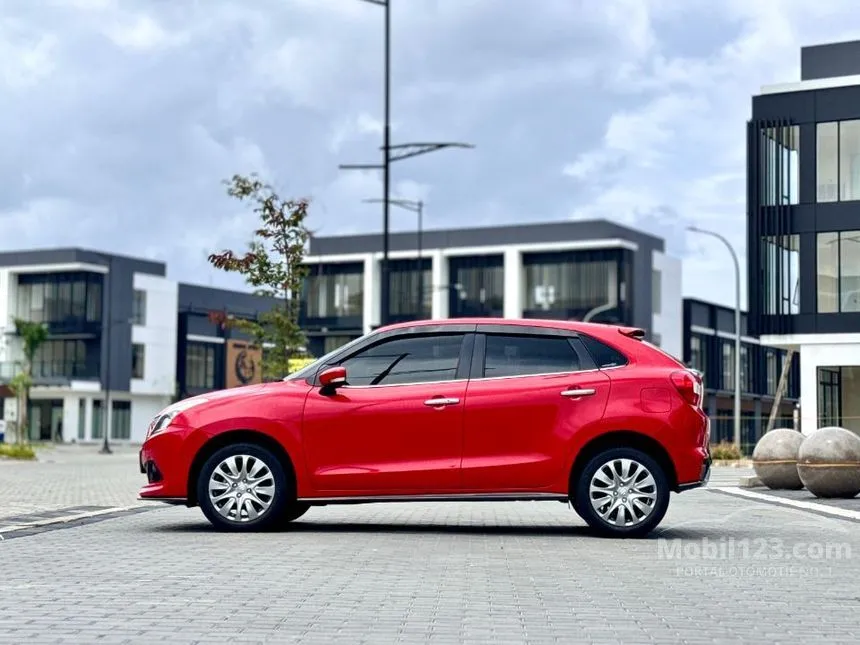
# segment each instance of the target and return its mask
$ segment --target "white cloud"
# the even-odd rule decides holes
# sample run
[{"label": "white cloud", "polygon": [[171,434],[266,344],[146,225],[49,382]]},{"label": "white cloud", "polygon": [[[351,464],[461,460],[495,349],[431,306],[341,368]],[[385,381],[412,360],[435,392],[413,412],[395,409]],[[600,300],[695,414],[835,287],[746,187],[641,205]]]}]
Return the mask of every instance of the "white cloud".
[{"label": "white cloud", "polygon": [[[221,181],[236,172],[260,172],[286,195],[311,197],[311,225],[326,234],[380,231],[380,208],[360,201],[381,196],[380,172],[339,172],[340,163],[372,163],[380,157],[382,97],[382,11],[360,0],[236,0],[134,3],[111,0],[5,0],[0,26],[0,162],[0,239],[6,248],[74,244],[140,255],[159,248],[174,277],[234,286],[224,274],[213,274],[204,260],[208,251],[243,244],[254,218],[226,196]],[[610,218],[663,234],[672,252],[686,255],[684,283],[688,293],[732,303],[731,266],[719,244],[685,234],[688,223],[721,228],[740,251],[745,243],[745,127],[751,94],[767,83],[796,78],[800,45],[852,37],[853,4],[834,0],[728,0],[720,4],[702,0],[411,0],[394,3],[392,13],[392,114],[396,141],[459,140],[477,144],[474,150],[444,151],[392,165],[392,191],[405,198],[427,200],[428,223],[435,227],[539,221],[567,216]],[[392,226],[410,230],[415,220],[399,211]]]}]

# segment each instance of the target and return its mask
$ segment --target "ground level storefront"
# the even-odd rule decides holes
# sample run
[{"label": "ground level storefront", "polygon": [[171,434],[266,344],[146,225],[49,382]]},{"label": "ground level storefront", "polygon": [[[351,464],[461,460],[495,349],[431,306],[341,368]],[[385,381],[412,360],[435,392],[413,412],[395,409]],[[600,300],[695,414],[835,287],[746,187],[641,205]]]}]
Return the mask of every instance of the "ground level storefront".
[{"label": "ground level storefront", "polygon": [[818,428],[828,426],[839,426],[860,433],[860,334],[811,334],[806,335],[766,336],[761,337],[761,343],[795,350],[800,361],[800,430],[807,434]]},{"label": "ground level storefront", "polygon": [[[89,442],[102,441],[107,423],[107,412],[105,393],[101,391],[87,392],[71,392],[66,388],[36,388],[32,391],[28,407],[29,437],[31,441],[76,442]],[[111,431],[108,439],[112,441],[142,442],[148,425],[152,417],[171,402],[170,397],[159,395],[141,395],[122,392],[111,395]],[[7,423],[7,441],[11,440],[11,428],[18,419],[17,402],[14,398],[0,399],[0,415]]]}]

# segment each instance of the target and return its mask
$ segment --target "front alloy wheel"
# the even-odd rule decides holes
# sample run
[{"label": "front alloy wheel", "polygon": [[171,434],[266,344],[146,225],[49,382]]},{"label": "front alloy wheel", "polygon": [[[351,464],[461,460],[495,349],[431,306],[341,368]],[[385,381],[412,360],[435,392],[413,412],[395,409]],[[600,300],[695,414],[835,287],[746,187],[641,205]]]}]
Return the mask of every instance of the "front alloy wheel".
[{"label": "front alloy wheel", "polygon": [[198,482],[198,500],[205,515],[216,528],[231,530],[260,530],[272,527],[283,513],[288,499],[287,483],[283,468],[277,458],[267,450],[254,444],[235,444],[221,449],[211,456],[202,469]]},{"label": "front alloy wheel", "polygon": [[663,469],[647,454],[631,447],[604,451],[592,458],[580,475],[576,491],[576,509],[591,527],[606,535],[620,537],[638,537],[647,534],[661,522],[668,506],[669,488]]}]

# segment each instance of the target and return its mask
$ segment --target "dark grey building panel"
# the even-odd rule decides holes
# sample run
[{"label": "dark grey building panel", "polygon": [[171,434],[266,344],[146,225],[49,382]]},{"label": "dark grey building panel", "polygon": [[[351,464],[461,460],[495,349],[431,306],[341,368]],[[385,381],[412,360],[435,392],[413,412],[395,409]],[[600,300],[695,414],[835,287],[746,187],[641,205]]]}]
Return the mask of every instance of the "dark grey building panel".
[{"label": "dark grey building panel", "polygon": [[86,263],[107,266],[110,258],[130,268],[133,272],[164,277],[166,273],[166,267],[165,263],[77,248],[60,248],[58,249],[41,249],[0,252],[0,266],[4,267],[80,263]]},{"label": "dark grey building panel", "polygon": [[137,271],[137,262],[121,257],[109,257],[107,261],[79,260],[74,261],[104,264],[108,266],[109,271],[105,278],[102,313],[103,318],[101,380],[110,390],[128,392],[130,388],[132,369],[132,339],[133,277]]},{"label": "dark grey building panel", "polygon": [[834,43],[803,47],[801,49],[801,81],[855,75],[860,75],[860,41],[848,41],[846,42]]},{"label": "dark grey building panel", "polygon": [[205,312],[226,310],[238,316],[246,315],[255,316],[261,312],[270,311],[278,302],[274,299],[249,293],[239,292],[204,286],[181,283],[178,286],[178,312]]},{"label": "dark grey building panel", "polygon": [[[422,235],[422,247],[426,249],[544,243],[567,241],[619,238],[635,243],[641,247],[664,251],[664,241],[660,238],[604,220],[589,220],[585,221],[569,221],[498,227],[484,227],[444,230],[425,230]],[[310,255],[328,255],[379,252],[383,251],[383,239],[381,234],[322,237],[312,237],[310,241]],[[389,235],[390,251],[409,251],[417,248],[417,232],[399,232]]]}]

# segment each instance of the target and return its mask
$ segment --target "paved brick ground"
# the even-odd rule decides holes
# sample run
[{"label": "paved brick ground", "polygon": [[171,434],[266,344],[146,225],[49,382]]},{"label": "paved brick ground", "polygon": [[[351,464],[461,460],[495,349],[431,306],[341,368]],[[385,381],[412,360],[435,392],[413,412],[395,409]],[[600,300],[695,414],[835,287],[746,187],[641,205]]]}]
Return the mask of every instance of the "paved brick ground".
[{"label": "paved brick ground", "polygon": [[[854,524],[701,490],[674,497],[660,535],[656,539],[620,541],[592,538],[572,511],[558,503],[442,504],[376,505],[314,509],[288,532],[242,536],[212,532],[197,509],[171,508],[0,542],[0,643],[375,643],[694,643],[739,642],[856,643],[860,641],[860,534]],[[706,542],[728,545],[733,538],[736,552],[711,559],[701,557]],[[844,550],[810,560],[810,545],[827,542]],[[667,549],[682,547],[674,560]]]},{"label": "paved brick ground", "polygon": [[99,446],[61,446],[38,451],[38,462],[0,460],[0,523],[5,518],[81,506],[97,506],[104,507],[133,505],[137,503],[137,492],[146,479],[137,468],[137,448],[117,446],[111,455],[98,454]]}]

